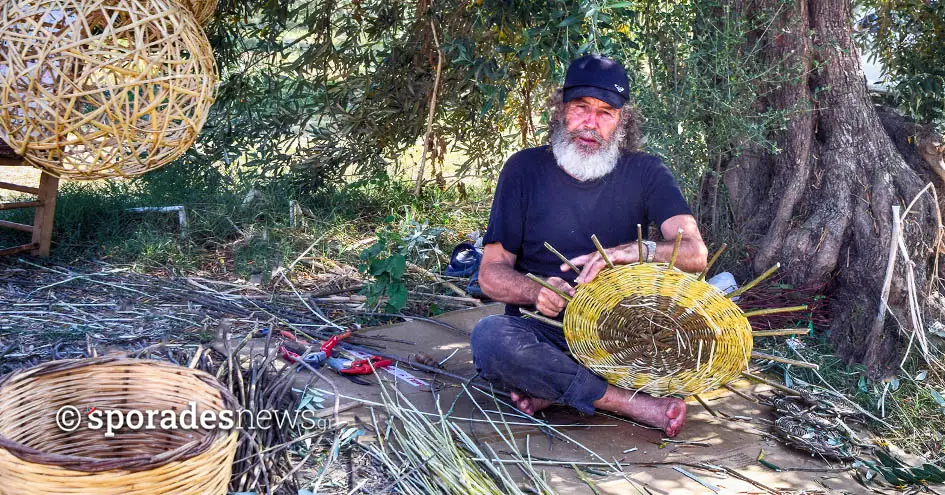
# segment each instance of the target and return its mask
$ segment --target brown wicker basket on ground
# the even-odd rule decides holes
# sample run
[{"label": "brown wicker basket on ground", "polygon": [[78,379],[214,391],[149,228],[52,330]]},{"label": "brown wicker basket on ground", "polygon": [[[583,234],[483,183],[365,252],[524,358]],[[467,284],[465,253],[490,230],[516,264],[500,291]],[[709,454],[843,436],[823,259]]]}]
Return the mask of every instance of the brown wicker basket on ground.
[{"label": "brown wicker basket on ground", "polygon": [[575,295],[568,305],[564,317],[564,332],[572,354],[584,365],[615,385],[656,395],[691,395],[715,389],[739,376],[747,368],[753,345],[751,328],[741,309],[717,289],[694,275],[685,273],[662,263],[645,263],[604,268],[592,282],[577,287]]},{"label": "brown wicker basket on ground", "polygon": [[139,175],[173,161],[192,146],[204,123],[216,92],[216,67],[208,40],[192,14],[174,0],[10,0],[0,6],[0,137],[31,164],[56,175],[78,180]]},{"label": "brown wicker basket on ground", "polygon": [[[157,410],[183,412],[195,401],[197,419],[203,411],[236,410],[237,404],[232,395],[211,376],[203,372],[155,361],[108,357],[88,360],[54,361],[8,375],[0,381],[0,494],[66,494],[125,495],[182,494],[205,495],[226,494],[237,444],[237,429],[146,429],[147,423],[136,429],[125,426],[106,438],[104,429],[89,429],[88,408],[123,412]],[[77,408],[82,419],[81,426],[69,433],[57,426],[57,412],[66,406]],[[159,427],[161,415],[156,415],[153,423]],[[68,418],[61,414],[59,418],[64,423]]]}]

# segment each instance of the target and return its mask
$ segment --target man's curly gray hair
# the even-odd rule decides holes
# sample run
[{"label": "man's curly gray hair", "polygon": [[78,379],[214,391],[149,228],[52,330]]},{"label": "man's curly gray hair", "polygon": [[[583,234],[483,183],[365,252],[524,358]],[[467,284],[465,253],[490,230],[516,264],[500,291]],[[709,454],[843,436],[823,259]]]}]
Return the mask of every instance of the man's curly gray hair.
[{"label": "man's curly gray hair", "polygon": [[[628,101],[621,109],[620,120],[617,125],[618,130],[622,128],[623,139],[619,146],[621,150],[626,152],[639,150],[642,142],[642,132],[641,127],[643,120],[638,110],[632,101]],[[563,100],[563,90],[559,88],[551,94],[547,102],[547,107],[549,111],[549,124],[548,141],[558,131],[564,127],[565,104]]]}]

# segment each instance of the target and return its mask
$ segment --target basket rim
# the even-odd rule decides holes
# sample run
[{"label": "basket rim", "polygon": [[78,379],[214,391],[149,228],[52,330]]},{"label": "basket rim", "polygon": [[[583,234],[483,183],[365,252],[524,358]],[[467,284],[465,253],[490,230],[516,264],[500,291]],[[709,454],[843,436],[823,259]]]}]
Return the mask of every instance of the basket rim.
[{"label": "basket rim", "polygon": [[[171,462],[190,459],[206,452],[219,442],[227,442],[229,435],[238,435],[237,431],[229,431],[216,428],[211,430],[199,440],[194,440],[172,450],[152,455],[138,455],[117,459],[101,459],[84,456],[53,454],[21,444],[0,434],[0,447],[23,461],[76,471],[92,473],[117,470],[133,472],[154,469]],[[177,372],[183,371],[198,379],[213,390],[219,393],[225,409],[238,410],[239,405],[234,395],[220,384],[213,376],[203,371],[152,359],[137,359],[124,356],[106,356],[94,358],[70,359],[46,362],[30,368],[17,370],[0,378],[0,393],[7,384],[14,381],[88,367],[115,364],[129,364],[159,367]]]}]

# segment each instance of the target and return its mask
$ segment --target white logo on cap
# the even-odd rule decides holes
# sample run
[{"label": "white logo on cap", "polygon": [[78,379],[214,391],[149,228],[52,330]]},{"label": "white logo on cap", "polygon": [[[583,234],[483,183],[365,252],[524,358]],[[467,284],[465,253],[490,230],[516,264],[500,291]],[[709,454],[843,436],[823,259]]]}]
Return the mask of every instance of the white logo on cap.
[{"label": "white logo on cap", "polygon": [[625,88],[622,87],[617,84],[614,84],[614,86],[618,91],[619,92],[624,92]]}]

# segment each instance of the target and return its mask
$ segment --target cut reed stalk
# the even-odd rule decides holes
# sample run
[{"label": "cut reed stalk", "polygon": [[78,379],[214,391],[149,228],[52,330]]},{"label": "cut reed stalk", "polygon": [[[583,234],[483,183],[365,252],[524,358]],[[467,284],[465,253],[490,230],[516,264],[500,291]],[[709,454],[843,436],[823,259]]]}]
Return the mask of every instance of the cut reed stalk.
[{"label": "cut reed stalk", "polygon": [[591,236],[592,243],[594,243],[595,247],[609,268],[614,268],[614,264],[610,259],[605,250],[597,238],[596,234]]},{"label": "cut reed stalk", "polygon": [[525,276],[533,281],[554,292],[567,301],[570,302],[572,298],[570,295],[564,292],[560,289],[550,284],[544,280],[530,273]]},{"label": "cut reed stalk", "polygon": [[538,313],[525,310],[521,310],[519,311],[528,317],[535,319],[549,325],[559,328],[563,328],[563,323],[559,321],[546,317]]},{"label": "cut reed stalk", "polygon": [[752,331],[752,336],[755,337],[781,336],[788,335],[805,335],[810,333],[810,328],[785,328],[786,329]]},{"label": "cut reed stalk", "polygon": [[742,287],[732,292],[728,293],[726,297],[733,298],[749,290],[754,287],[759,283],[771,276],[775,272],[779,269],[780,263],[778,262],[758,277]]},{"label": "cut reed stalk", "polygon": [[683,229],[680,228],[677,233],[674,246],[669,263],[668,269],[673,269],[677,258],[683,235]]},{"label": "cut reed stalk", "polygon": [[812,363],[790,359],[754,351],[750,354],[753,359],[760,359],[783,363],[805,368],[819,369],[819,365]]},{"label": "cut reed stalk", "polygon": [[642,263],[645,262],[644,249],[643,239],[642,234],[642,226],[638,222],[637,226],[637,235],[638,257],[638,262]]},{"label": "cut reed stalk", "polygon": [[786,307],[778,308],[769,308],[761,309],[750,311],[744,313],[744,317],[748,318],[748,317],[772,314],[787,312],[807,310],[808,306],[806,305],[801,305],[799,306]]},{"label": "cut reed stalk", "polygon": [[720,247],[711,258],[708,262],[705,268],[699,276],[697,280],[705,280],[706,277],[710,269],[720,256],[727,248],[727,243],[723,243]]},{"label": "cut reed stalk", "polygon": [[581,273],[580,269],[558,251],[549,243],[545,241],[544,247],[550,251],[556,256],[573,271],[574,271],[576,275],[580,275]]}]

